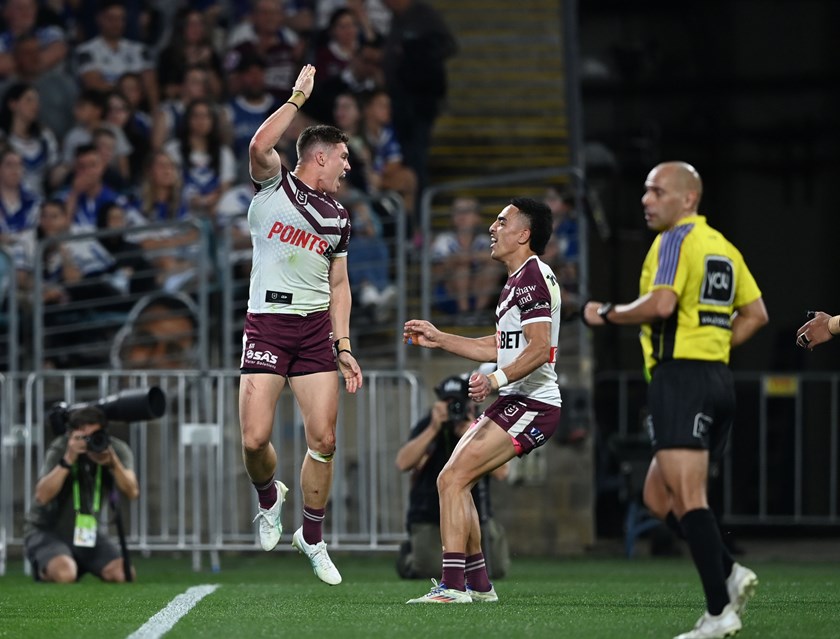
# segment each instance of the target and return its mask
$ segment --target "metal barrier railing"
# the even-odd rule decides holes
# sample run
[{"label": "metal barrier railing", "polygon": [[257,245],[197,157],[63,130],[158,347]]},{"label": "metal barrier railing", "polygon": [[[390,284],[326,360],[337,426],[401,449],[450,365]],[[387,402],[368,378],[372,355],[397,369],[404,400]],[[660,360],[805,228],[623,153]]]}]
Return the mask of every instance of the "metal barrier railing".
[{"label": "metal barrier railing", "polygon": [[[840,374],[751,372],[734,374],[738,404],[735,423],[718,478],[711,481],[710,494],[719,493],[723,523],[731,525],[781,525],[792,526],[840,524],[838,481],[840,475]],[[612,434],[624,437],[643,433],[642,418],[645,413],[646,383],[639,372],[605,372],[595,376],[594,401],[600,438],[604,444]]]},{"label": "metal barrier railing", "polygon": [[[58,246],[71,246],[75,243],[97,241],[117,235],[133,236],[151,233],[167,233],[190,230],[196,231],[198,239],[187,261],[194,270],[194,285],[191,289],[200,312],[195,335],[199,368],[209,368],[209,302],[215,271],[211,246],[212,234],[205,223],[191,220],[139,226],[116,230],[94,231],[43,239],[36,246],[33,273],[32,308],[32,328],[31,369],[42,370],[48,358],[57,360],[59,368],[103,367],[108,364],[111,340],[128,316],[132,304],[144,295],[122,291],[107,285],[111,276],[105,273],[73,283],[70,289],[84,285],[85,295],[59,303],[45,303],[44,292],[48,285],[44,278],[44,264],[50,250]],[[68,366],[61,366],[62,358],[70,358]],[[80,364],[73,357],[91,360]],[[148,272],[147,276],[154,277],[157,272]]]},{"label": "metal barrier railing", "polygon": [[19,325],[16,266],[11,255],[4,247],[0,245],[0,370],[15,372],[19,367]]},{"label": "metal barrier railing", "polygon": [[[72,403],[94,402],[125,388],[161,387],[167,398],[167,412],[159,420],[109,426],[113,435],[127,441],[134,452],[141,497],[128,505],[126,527],[130,548],[142,551],[190,551],[196,568],[201,564],[201,552],[209,552],[212,565],[217,568],[219,550],[260,550],[253,517],[256,507],[255,493],[242,465],[238,421],[238,372],[229,370],[124,372],[104,371],[48,371],[0,378],[0,394],[18,399],[12,406],[4,402],[0,456],[0,568],[4,567],[7,548],[22,545],[24,516],[32,504],[34,487],[51,433],[46,432],[45,419],[54,400]],[[410,372],[365,371],[365,386],[356,394],[341,392],[332,494],[324,537],[333,548],[349,550],[395,550],[405,537],[408,479],[395,468],[395,454],[404,441],[408,427],[419,419],[422,385]],[[301,417],[290,391],[282,392],[271,439],[278,454],[277,477],[293,488],[306,450]],[[303,523],[299,492],[293,489],[287,497],[286,530],[293,531]]]}]

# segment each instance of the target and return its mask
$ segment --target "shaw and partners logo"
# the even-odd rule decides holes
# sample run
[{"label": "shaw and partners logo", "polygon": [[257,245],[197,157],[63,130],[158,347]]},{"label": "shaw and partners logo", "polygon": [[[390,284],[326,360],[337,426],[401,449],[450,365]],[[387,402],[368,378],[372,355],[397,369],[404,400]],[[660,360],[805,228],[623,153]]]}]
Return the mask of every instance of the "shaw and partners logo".
[{"label": "shaw and partners logo", "polygon": [[310,251],[313,251],[320,255],[327,253],[329,246],[328,242],[317,235],[278,221],[275,221],[267,236],[267,239],[276,239],[281,242],[304,248]]}]

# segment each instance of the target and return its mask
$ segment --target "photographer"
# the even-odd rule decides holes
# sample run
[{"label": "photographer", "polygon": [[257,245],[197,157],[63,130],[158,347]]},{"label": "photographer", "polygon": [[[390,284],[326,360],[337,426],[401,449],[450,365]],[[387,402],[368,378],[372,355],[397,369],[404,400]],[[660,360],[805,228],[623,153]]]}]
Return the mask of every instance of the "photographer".
[{"label": "photographer", "polygon": [[107,420],[105,413],[97,407],[88,406],[71,410],[67,422],[67,433],[53,440],[46,452],[39,479],[35,488],[35,502],[26,519],[24,546],[27,558],[33,563],[36,579],[47,582],[70,583],[77,581],[84,573],[90,572],[107,582],[126,582],[126,572],[119,547],[107,536],[107,514],[109,497],[115,489],[131,500],[139,496],[139,485],[133,469],[134,461],[133,454],[125,442],[109,436],[106,430]]},{"label": "photographer", "polygon": [[[458,441],[476,419],[477,405],[469,399],[469,387],[468,376],[452,376],[441,381],[435,389],[438,400],[433,405],[431,411],[412,428],[409,441],[402,446],[396,455],[396,465],[400,471],[412,471],[412,479],[406,525],[411,539],[402,546],[397,564],[398,573],[404,578],[427,578],[440,576],[440,510],[437,477],[450,457]],[[479,515],[488,573],[492,579],[498,579],[506,574],[510,561],[507,540],[503,528],[493,519],[489,492],[490,474],[497,479],[506,479],[509,467],[505,464],[479,480],[471,491]]]}]

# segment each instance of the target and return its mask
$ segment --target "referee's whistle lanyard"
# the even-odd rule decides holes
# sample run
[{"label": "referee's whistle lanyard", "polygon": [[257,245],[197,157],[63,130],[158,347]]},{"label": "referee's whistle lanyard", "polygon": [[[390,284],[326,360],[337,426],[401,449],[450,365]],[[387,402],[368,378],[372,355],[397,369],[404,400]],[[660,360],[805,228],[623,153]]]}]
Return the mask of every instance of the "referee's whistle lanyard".
[{"label": "referee's whistle lanyard", "polygon": [[97,528],[97,515],[100,511],[101,501],[102,467],[98,464],[96,473],[92,506],[90,514],[82,514],[81,506],[80,484],[78,474],[78,464],[73,464],[72,468],[73,482],[73,504],[76,515],[73,541],[75,546],[80,547],[92,548],[96,546]]}]

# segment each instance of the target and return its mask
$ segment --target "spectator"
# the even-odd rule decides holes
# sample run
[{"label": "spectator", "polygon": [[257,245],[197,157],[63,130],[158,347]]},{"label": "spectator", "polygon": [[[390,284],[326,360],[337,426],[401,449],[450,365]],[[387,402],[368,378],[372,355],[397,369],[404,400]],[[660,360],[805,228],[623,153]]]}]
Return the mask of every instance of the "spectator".
[{"label": "spectator", "polygon": [[94,89],[104,92],[112,90],[122,75],[131,72],[140,73],[152,110],[158,102],[158,91],[156,74],[150,52],[142,43],[130,40],[124,37],[126,25],[126,10],[121,0],[103,0],[97,13],[98,35],[77,46],[75,52],[76,72],[80,85],[83,89]]},{"label": "spectator", "polygon": [[[131,238],[142,245],[158,273],[158,278],[163,289],[169,291],[176,291],[191,280],[195,271],[195,261],[199,245],[200,235],[198,229],[191,225],[181,224],[134,233]],[[177,163],[165,151],[158,151],[152,156],[141,191],[140,207],[146,224],[157,224],[167,222],[182,222],[192,219],[184,202],[181,174]]]},{"label": "spectator", "polygon": [[39,46],[41,70],[47,71],[57,67],[65,61],[68,49],[63,30],[55,25],[38,25],[38,8],[36,0],[6,0],[3,15],[6,29],[0,33],[0,78],[11,76],[18,73],[17,62],[12,52],[18,39],[31,34],[35,36]]},{"label": "spectator", "polygon": [[384,89],[376,89],[365,96],[363,106],[362,126],[363,134],[370,153],[372,170],[369,175],[373,181],[369,184],[372,193],[392,190],[400,194],[404,201],[405,209],[409,216],[413,216],[417,194],[417,178],[415,172],[403,162],[402,148],[391,125],[392,112],[390,97]]},{"label": "spectator", "polygon": [[177,139],[171,141],[165,145],[165,149],[180,166],[183,183],[183,197],[191,216],[213,220],[219,199],[235,180],[236,165],[233,153],[229,146],[223,144],[219,116],[210,100],[195,100],[188,105]]},{"label": "spectator", "polygon": [[39,92],[39,110],[41,122],[54,133],[57,139],[61,139],[73,125],[72,112],[66,106],[74,102],[78,94],[78,89],[74,80],[59,67],[45,70],[42,58],[44,54],[36,34],[28,33],[16,38],[11,52],[15,66],[15,73],[7,77],[0,85],[0,95],[4,94],[8,87],[20,82],[30,85]]},{"label": "spectator", "polygon": [[337,127],[346,133],[348,137],[347,144],[351,169],[346,178],[346,184],[356,190],[371,195],[371,184],[376,183],[376,176],[370,175],[373,169],[371,153],[364,138],[361,128],[361,109],[358,96],[348,93],[337,95],[335,102],[333,119]]},{"label": "spectator", "polygon": [[204,66],[196,66],[187,68],[177,95],[162,102],[154,112],[152,136],[152,148],[156,150],[163,148],[164,144],[177,136],[182,124],[187,105],[192,101],[209,99],[210,95],[209,71]]},{"label": "spectator", "polygon": [[384,33],[387,32],[387,25],[377,24],[376,16],[373,14],[387,14],[387,10],[383,5],[381,0],[345,0],[345,5],[351,12],[356,22],[359,32],[360,41],[363,43],[373,43],[380,47],[384,40]]},{"label": "spectator", "polygon": [[128,165],[127,181],[132,190],[139,188],[139,182],[147,162],[151,147],[150,139],[151,135],[151,122],[148,114],[137,111],[131,103],[121,91],[115,90],[108,95],[105,117],[106,124],[122,131],[132,149],[131,154],[127,157]]},{"label": "spectator", "polygon": [[544,201],[552,211],[553,221],[553,234],[546,250],[544,260],[552,266],[561,286],[562,304],[561,310],[563,318],[570,318],[580,311],[579,284],[579,240],[575,198],[570,194],[561,192],[556,186],[550,185],[545,192]]},{"label": "spectator", "polygon": [[237,93],[227,102],[222,112],[226,128],[232,132],[233,151],[237,162],[237,179],[241,182],[250,181],[248,166],[248,146],[254,133],[263,121],[278,108],[279,104],[266,89],[265,80],[265,62],[257,56],[247,56],[241,58],[237,67]]},{"label": "spectator", "polygon": [[396,288],[391,281],[390,272],[391,262],[389,248],[382,236],[382,225],[366,199],[356,198],[351,200],[343,199],[342,203],[348,211],[351,220],[353,236],[353,251],[348,254],[348,274],[354,301],[360,305],[366,319],[375,323],[383,323],[391,315],[396,294]]},{"label": "spectator", "polygon": [[152,112],[142,79],[139,73],[128,72],[121,75],[117,82],[117,90],[122,93],[128,101],[133,111],[139,119],[146,121],[151,129],[152,116]]},{"label": "spectator", "polygon": [[175,24],[167,46],[161,51],[157,61],[157,76],[163,99],[173,99],[179,96],[181,84],[188,69],[199,66],[208,71],[209,95],[218,100],[223,95],[222,60],[213,46],[206,16],[197,8],[188,5],[180,8],[175,17]]},{"label": "spectator", "polygon": [[103,126],[112,129],[115,139],[114,155],[122,161],[124,157],[126,162],[132,151],[132,148],[122,129],[109,124],[105,120],[107,104],[107,94],[97,90],[83,90],[79,95],[75,103],[74,112],[76,123],[65,136],[62,143],[63,159],[65,168],[73,163],[77,149],[81,146],[93,143],[94,131]]},{"label": "spectator", "polygon": [[[116,260],[110,272],[116,276],[111,281],[119,284],[118,288],[125,294],[136,296],[154,291],[157,287],[157,283],[154,268],[146,258],[140,245],[126,239],[126,233],[122,233],[103,236],[99,241]],[[125,211],[122,206],[115,202],[109,202],[100,207],[97,213],[97,228],[102,231],[126,230],[128,226],[128,219]]]},{"label": "spectator", "polygon": [[[256,0],[248,17],[231,32],[224,64],[226,70],[231,73],[237,66],[241,57],[255,54],[266,62],[266,86],[277,101],[285,101],[289,94],[302,62],[304,50],[304,43],[296,33],[285,25],[285,15],[283,5],[278,0]],[[239,89],[235,84],[235,78],[231,78],[230,91],[235,94]]]},{"label": "spectator", "polygon": [[313,95],[303,106],[302,111],[312,118],[321,123],[330,124],[344,128],[335,121],[333,111],[338,96],[345,93],[351,93],[358,97],[385,85],[382,70],[382,49],[380,45],[368,42],[364,42],[355,52],[349,63],[338,76],[334,76],[323,81],[319,84],[318,93]]},{"label": "spectator", "polygon": [[117,192],[124,193],[129,190],[129,157],[116,155],[117,137],[112,128],[103,125],[98,127],[94,130],[91,142],[98,150],[105,166],[105,171],[103,175],[103,181],[108,187]]},{"label": "spectator", "polygon": [[0,149],[0,246],[4,246],[10,252],[16,269],[19,273],[18,280],[25,276],[26,262],[25,255],[27,242],[31,243],[31,237],[37,227],[40,198],[25,187],[23,181],[24,168],[22,158],[13,148]]},{"label": "spectator", "polygon": [[489,232],[482,222],[479,201],[471,197],[458,197],[453,200],[451,208],[451,230],[441,233],[434,239],[431,250],[434,273],[436,283],[435,292],[436,304],[439,309],[465,323],[474,323],[481,320],[495,301],[495,292],[504,274],[503,270],[491,257]]},{"label": "spectator", "polygon": [[19,153],[24,163],[24,183],[29,190],[41,197],[60,181],[62,173],[59,162],[58,144],[52,131],[42,125],[39,119],[39,92],[29,84],[17,83],[8,88],[4,95],[0,109],[0,139]]},{"label": "spectator", "polygon": [[359,29],[353,13],[347,7],[336,9],[331,15],[327,29],[315,51],[315,66],[318,71],[318,84],[340,75],[347,66],[359,47]]},{"label": "spectator", "polygon": [[[77,147],[74,166],[69,185],[58,194],[65,202],[73,224],[82,229],[92,230],[96,228],[97,212],[100,206],[108,202],[115,201],[128,208],[128,201],[126,197],[106,185],[104,179],[106,165],[98,148],[90,143]],[[139,220],[136,211],[130,208],[129,215],[134,224]]]},{"label": "spectator", "polygon": [[[72,236],[84,230],[73,226],[71,214],[60,199],[50,199],[42,203],[37,231],[27,250],[26,269],[30,274],[40,270],[43,282],[42,301],[46,306],[43,319],[48,331],[44,342],[49,357],[43,364],[48,367],[69,368],[89,362],[97,356],[93,351],[81,346],[94,343],[101,337],[101,333],[90,331],[86,323],[90,318],[88,313],[94,309],[101,311],[124,311],[125,300],[119,286],[119,278],[112,277],[115,260],[95,238],[76,238]],[[20,288],[24,292],[33,292],[34,280],[30,275]],[[38,262],[37,243],[43,241],[45,246]],[[66,307],[70,303],[77,303],[72,307]]]},{"label": "spectator", "polygon": [[415,172],[418,182],[418,191],[422,192],[427,183],[427,164],[433,126],[447,93],[446,60],[457,52],[457,42],[438,12],[423,0],[383,0],[393,13],[390,29],[386,38],[384,59],[386,84],[393,103],[395,132],[403,148],[406,164]]}]

